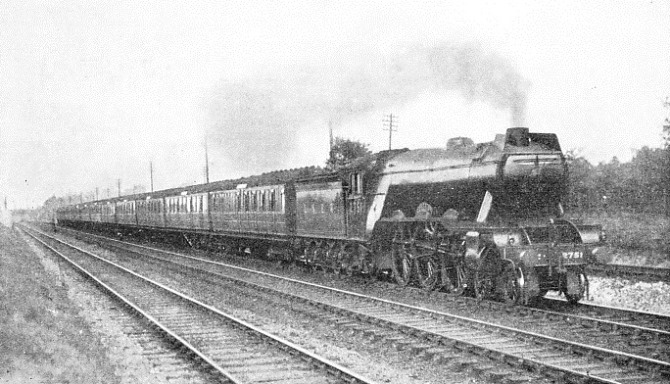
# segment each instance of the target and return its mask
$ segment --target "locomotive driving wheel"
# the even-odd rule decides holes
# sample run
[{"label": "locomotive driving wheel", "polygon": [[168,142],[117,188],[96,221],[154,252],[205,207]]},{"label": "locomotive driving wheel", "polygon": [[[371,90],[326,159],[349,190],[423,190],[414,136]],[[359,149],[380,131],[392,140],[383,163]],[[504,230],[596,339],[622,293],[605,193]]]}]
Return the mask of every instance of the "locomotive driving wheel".
[{"label": "locomotive driving wheel", "polygon": [[418,283],[421,288],[428,291],[436,289],[440,280],[439,273],[439,268],[437,260],[430,254],[416,255],[415,262]]},{"label": "locomotive driving wheel", "polygon": [[491,297],[493,290],[494,286],[493,281],[493,277],[488,271],[482,270],[476,270],[474,278],[474,286],[473,288],[475,297],[479,300],[483,300]]},{"label": "locomotive driving wheel", "polygon": [[392,275],[397,284],[401,286],[406,286],[409,284],[411,275],[411,261],[405,245],[401,242],[395,242],[394,240],[392,247]]},{"label": "locomotive driving wheel", "polygon": [[474,274],[473,285],[474,296],[479,300],[487,299],[493,297],[496,287],[496,276],[499,269],[496,260],[496,253],[487,247],[481,254],[479,263]]},{"label": "locomotive driving wheel", "polygon": [[505,263],[500,273],[496,282],[496,295],[498,299],[507,304],[512,305],[519,302],[521,294],[519,284],[519,276],[512,263]]}]

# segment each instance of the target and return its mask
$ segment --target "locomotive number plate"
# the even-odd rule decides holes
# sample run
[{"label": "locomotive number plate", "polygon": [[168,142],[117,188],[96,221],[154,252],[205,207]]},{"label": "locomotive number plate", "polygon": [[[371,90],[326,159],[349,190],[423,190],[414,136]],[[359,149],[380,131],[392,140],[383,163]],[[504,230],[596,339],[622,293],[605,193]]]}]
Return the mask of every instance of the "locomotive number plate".
[{"label": "locomotive number plate", "polygon": [[564,259],[582,259],[583,257],[583,252],[579,251],[573,251],[569,252],[562,252],[562,255]]}]

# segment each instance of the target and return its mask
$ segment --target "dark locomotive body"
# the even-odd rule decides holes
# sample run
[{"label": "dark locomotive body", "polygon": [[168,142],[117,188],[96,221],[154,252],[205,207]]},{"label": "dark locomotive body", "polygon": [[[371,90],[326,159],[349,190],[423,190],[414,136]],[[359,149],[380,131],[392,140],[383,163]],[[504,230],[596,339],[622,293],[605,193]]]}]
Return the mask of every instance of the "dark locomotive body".
[{"label": "dark locomotive body", "polygon": [[415,284],[427,289],[466,291],[481,297],[495,297],[509,302],[527,301],[550,290],[560,290],[572,302],[581,299],[589,287],[583,267],[592,260],[602,240],[599,226],[577,226],[563,218],[561,200],[566,190],[567,168],[556,135],[531,133],[525,128],[512,128],[491,143],[475,144],[467,138],[451,139],[446,148],[386,151],[357,160],[344,169],[331,173],[308,170],[269,173],[261,176],[125,197],[67,207],[59,211],[59,221],[67,225],[100,227],[122,232],[139,231],[184,236],[190,243],[214,241],[227,246],[336,272],[391,275],[400,285]]}]

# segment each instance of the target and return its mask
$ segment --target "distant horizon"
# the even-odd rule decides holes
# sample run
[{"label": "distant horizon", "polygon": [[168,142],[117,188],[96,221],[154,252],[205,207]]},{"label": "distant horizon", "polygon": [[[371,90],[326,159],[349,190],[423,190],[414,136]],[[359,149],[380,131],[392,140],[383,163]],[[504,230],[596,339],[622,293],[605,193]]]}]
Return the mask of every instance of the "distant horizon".
[{"label": "distant horizon", "polygon": [[[205,182],[192,184],[184,183],[159,189],[155,189],[152,193],[149,186],[139,183],[130,188],[123,189],[120,197],[117,192],[108,197],[104,197],[100,194],[98,199],[90,200],[84,200],[84,203],[94,201],[99,201],[140,194],[155,193],[174,189],[185,188],[193,186],[206,184]],[[48,198],[37,206],[13,208],[9,208],[10,211],[23,210],[33,210],[42,208],[46,201],[54,197],[60,199],[67,198],[71,198],[75,199],[81,195],[88,197],[95,194],[95,191],[75,193],[61,195],[53,195]],[[325,168],[326,160],[325,158],[322,165],[307,165],[300,167],[290,168],[286,169],[282,168],[277,169],[254,174],[249,174],[234,178],[210,180],[211,183],[226,181],[232,181],[260,175],[266,173],[277,171],[315,167]],[[582,156],[577,156],[584,159],[593,166],[596,167],[602,164],[611,164],[616,157],[615,155],[609,160],[594,164],[586,158]],[[653,150],[663,150],[662,145],[658,147],[645,146],[635,149],[636,153],[646,147]],[[623,161],[618,160],[620,164],[631,163],[635,156],[631,156],[630,159]],[[129,190],[145,188],[142,192],[127,193]],[[572,150],[575,148],[568,149],[562,148],[563,155],[566,155],[568,151]],[[488,143],[486,142],[475,142],[475,144]],[[375,153],[385,151],[385,150],[372,152]],[[8,197],[8,202],[12,200]],[[400,148],[392,148],[395,149],[402,149]]]}]

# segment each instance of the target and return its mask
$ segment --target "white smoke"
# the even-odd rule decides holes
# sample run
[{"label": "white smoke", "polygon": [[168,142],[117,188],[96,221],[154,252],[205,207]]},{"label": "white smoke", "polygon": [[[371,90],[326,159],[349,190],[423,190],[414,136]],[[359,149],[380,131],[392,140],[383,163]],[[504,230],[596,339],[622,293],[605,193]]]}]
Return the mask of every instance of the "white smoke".
[{"label": "white smoke", "polygon": [[221,84],[213,95],[208,108],[211,120],[208,135],[213,138],[213,150],[244,171],[255,172],[283,167],[288,154],[297,150],[294,145],[302,127],[326,121],[336,127],[343,122],[369,112],[407,103],[425,91],[444,90],[460,92],[466,100],[485,102],[496,108],[509,111],[511,123],[522,126],[525,115],[527,89],[529,85],[507,60],[493,53],[487,53],[477,44],[444,44],[431,47],[409,46],[387,54],[371,53],[343,55],[340,62],[329,62],[319,66],[304,66],[265,77],[239,82]]}]

